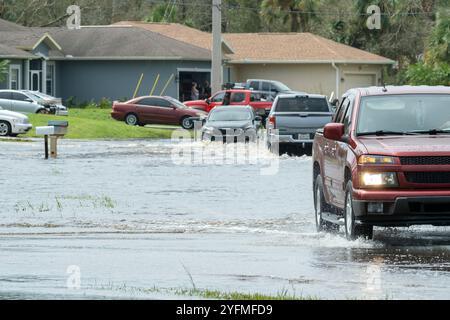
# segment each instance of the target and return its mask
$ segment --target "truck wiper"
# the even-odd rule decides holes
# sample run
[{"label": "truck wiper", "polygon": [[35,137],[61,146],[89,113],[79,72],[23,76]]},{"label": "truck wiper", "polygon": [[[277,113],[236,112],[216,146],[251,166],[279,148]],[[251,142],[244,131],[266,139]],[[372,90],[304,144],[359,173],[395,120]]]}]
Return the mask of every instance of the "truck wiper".
[{"label": "truck wiper", "polygon": [[375,136],[394,135],[415,135],[415,133],[409,132],[396,131],[392,131],[378,130],[380,131],[367,132],[359,133],[356,135],[361,136],[370,136],[374,135]]},{"label": "truck wiper", "polygon": [[435,129],[432,129],[428,130],[422,130],[412,131],[408,133],[419,134],[427,134],[431,135],[444,134],[450,134],[450,130]]}]

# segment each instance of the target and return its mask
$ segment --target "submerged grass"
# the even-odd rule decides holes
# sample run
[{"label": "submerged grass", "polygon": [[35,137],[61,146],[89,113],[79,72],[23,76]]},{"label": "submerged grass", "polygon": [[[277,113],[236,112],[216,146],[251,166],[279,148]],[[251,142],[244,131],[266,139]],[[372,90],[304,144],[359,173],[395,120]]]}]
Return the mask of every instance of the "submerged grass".
[{"label": "submerged grass", "polygon": [[232,301],[236,300],[247,301],[294,301],[319,300],[319,297],[307,296],[298,296],[294,294],[293,295],[289,294],[287,290],[283,290],[275,295],[270,295],[258,293],[227,292],[218,290],[200,289],[168,288],[160,288],[156,287],[150,288],[142,288],[130,286],[125,284],[117,285],[113,283],[110,283],[102,285],[96,283],[93,285],[88,287],[87,289],[116,291],[125,293],[129,293],[133,295],[147,295],[156,294],[166,296],[178,296],[182,298],[185,297],[212,300],[227,300]]},{"label": "submerged grass", "polygon": [[[28,115],[34,128],[38,126],[46,126],[49,120],[61,120],[69,122],[69,128],[68,133],[64,138],[73,139],[141,139],[145,138],[164,139],[170,138],[172,134],[172,130],[129,126],[122,122],[117,121],[111,118],[109,109],[87,108],[85,109],[70,109],[68,117],[62,117],[51,115],[32,114]],[[35,135],[35,128],[24,137],[39,137]]]}]

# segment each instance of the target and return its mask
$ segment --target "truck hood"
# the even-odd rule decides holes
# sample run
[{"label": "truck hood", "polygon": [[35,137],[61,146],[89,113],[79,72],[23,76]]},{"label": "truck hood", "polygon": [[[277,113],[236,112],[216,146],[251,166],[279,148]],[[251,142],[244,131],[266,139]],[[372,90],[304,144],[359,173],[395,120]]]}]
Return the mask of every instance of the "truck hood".
[{"label": "truck hood", "polygon": [[368,154],[392,156],[425,155],[450,155],[450,135],[438,135],[434,136],[430,135],[418,135],[416,136],[382,137],[362,137],[358,139],[366,148]]},{"label": "truck hood", "polygon": [[27,119],[28,119],[28,117],[20,113],[4,110],[0,110],[0,117],[4,116],[5,117],[20,119],[24,120]]}]

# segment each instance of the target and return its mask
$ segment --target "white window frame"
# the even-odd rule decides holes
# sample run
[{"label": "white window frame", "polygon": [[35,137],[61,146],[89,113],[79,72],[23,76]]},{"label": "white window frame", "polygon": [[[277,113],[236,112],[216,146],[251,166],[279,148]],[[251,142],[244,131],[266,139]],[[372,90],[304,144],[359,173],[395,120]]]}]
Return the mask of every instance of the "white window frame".
[{"label": "white window frame", "polygon": [[18,72],[17,86],[17,90],[21,90],[22,88],[22,66],[18,64],[11,64],[9,68],[9,89],[12,89],[12,74],[13,70],[17,70]]},{"label": "white window frame", "polygon": [[[53,70],[51,81],[52,82],[51,87],[52,92],[47,92],[47,79],[45,79],[45,93],[52,96],[55,96],[56,86],[55,82],[56,78],[56,65],[54,61],[47,61],[47,67],[49,67],[51,66]],[[49,74],[47,70],[46,75],[47,77]]]}]

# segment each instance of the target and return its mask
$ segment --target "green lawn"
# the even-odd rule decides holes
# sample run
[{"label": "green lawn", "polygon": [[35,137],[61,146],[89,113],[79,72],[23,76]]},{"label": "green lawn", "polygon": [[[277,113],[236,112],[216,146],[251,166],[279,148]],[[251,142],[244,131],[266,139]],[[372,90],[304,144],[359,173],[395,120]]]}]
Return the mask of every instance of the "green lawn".
[{"label": "green lawn", "polygon": [[117,121],[111,118],[110,114],[111,110],[109,109],[87,108],[89,109],[70,109],[68,117],[60,117],[52,115],[42,115],[32,114],[28,115],[34,128],[24,137],[36,137],[34,129],[38,126],[46,126],[49,120],[60,120],[69,121],[69,133],[65,137],[69,139],[119,139],[164,138],[170,138],[172,133],[171,129],[157,128],[131,127],[122,122]]}]

